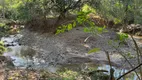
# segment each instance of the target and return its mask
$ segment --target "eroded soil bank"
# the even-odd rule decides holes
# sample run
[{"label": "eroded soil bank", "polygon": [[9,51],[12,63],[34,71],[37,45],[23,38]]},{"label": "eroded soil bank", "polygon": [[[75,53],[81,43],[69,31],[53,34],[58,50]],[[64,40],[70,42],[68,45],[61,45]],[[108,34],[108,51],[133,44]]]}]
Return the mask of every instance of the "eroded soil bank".
[{"label": "eroded soil bank", "polygon": [[[24,45],[32,47],[36,52],[35,57],[39,59],[45,64],[54,64],[52,65],[61,64],[59,65],[66,64],[76,64],[85,63],[104,64],[108,64],[108,62],[105,51],[109,52],[112,64],[117,67],[124,68],[130,68],[130,67],[125,60],[121,55],[122,54],[129,58],[133,63],[131,64],[138,64],[135,62],[135,58],[131,58],[136,56],[136,54],[132,40],[130,39],[127,40],[127,43],[124,43],[124,45],[120,45],[119,41],[117,42],[115,41],[119,39],[117,33],[109,29],[107,30],[109,31],[99,35],[95,35],[91,36],[85,43],[84,40],[92,34],[83,32],[83,27],[77,27],[70,31],[57,35],[52,35],[48,33],[41,34],[41,33],[32,32],[26,29],[21,32],[21,33],[23,36],[23,37],[20,41],[21,44]],[[90,50],[94,48],[100,48],[101,50],[95,53],[89,54],[88,53],[89,49]],[[119,46],[119,48],[114,48],[114,46]],[[129,52],[132,55],[130,56],[129,57]],[[141,46],[142,46],[140,42],[139,44]],[[111,39],[111,43],[110,45],[110,41]],[[138,38],[137,40],[139,40]]]}]

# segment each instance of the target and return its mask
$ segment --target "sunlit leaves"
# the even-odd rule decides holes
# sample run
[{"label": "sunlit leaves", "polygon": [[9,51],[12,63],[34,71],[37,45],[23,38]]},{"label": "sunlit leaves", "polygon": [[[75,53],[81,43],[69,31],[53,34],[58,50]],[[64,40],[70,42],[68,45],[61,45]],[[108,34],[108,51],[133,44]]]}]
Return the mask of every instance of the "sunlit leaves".
[{"label": "sunlit leaves", "polygon": [[117,2],[113,5],[116,7],[121,8],[123,7],[123,4],[119,2]]},{"label": "sunlit leaves", "polygon": [[99,27],[97,29],[99,33],[103,32],[103,28]]},{"label": "sunlit leaves", "polygon": [[73,28],[72,24],[70,24],[66,27],[69,29],[66,30],[71,30]]},{"label": "sunlit leaves", "polygon": [[86,27],[84,28],[84,32],[88,33],[92,33],[94,35],[100,34],[104,32],[108,32],[107,31],[105,28],[105,27],[91,26],[93,27]]},{"label": "sunlit leaves", "polygon": [[82,12],[78,12],[78,16],[77,16],[76,20],[73,21],[73,22],[66,25],[62,25],[57,28],[56,33],[56,34],[63,33],[63,32],[71,30],[75,27],[76,27],[77,24],[83,24],[88,20],[88,16],[87,16],[90,12],[91,11],[86,12],[80,11]]},{"label": "sunlit leaves", "polygon": [[76,78],[79,74],[75,71],[70,71],[72,70],[65,69],[65,71],[63,72],[59,72],[59,75],[63,77],[64,79],[62,80],[76,80]]},{"label": "sunlit leaves", "polygon": [[88,32],[86,33],[90,32],[90,28],[86,27],[85,29],[84,27],[84,32]]},{"label": "sunlit leaves", "polygon": [[0,42],[0,45],[3,46],[4,46],[4,44],[1,40]]},{"label": "sunlit leaves", "polygon": [[16,9],[20,6],[22,5],[22,1],[17,1],[19,2],[16,2],[12,5],[10,6],[15,9]]},{"label": "sunlit leaves", "polygon": [[74,21],[72,25],[74,28],[76,26],[76,22]]},{"label": "sunlit leaves", "polygon": [[58,27],[55,34],[58,35],[56,34],[64,33],[66,31],[72,30],[74,26],[75,27],[76,26],[76,22],[74,20],[74,22],[67,25],[62,25]]},{"label": "sunlit leaves", "polygon": [[6,52],[6,47],[5,49],[4,44],[1,40],[0,43],[0,55],[2,55],[5,50]]},{"label": "sunlit leaves", "polygon": [[95,35],[100,34],[104,32],[106,32],[108,31],[104,28],[107,26],[101,27],[96,26],[94,22],[90,20],[89,19],[88,15],[90,12],[91,11],[86,12],[80,11],[82,12],[78,12],[78,15],[75,21],[73,21],[73,22],[66,25],[62,25],[57,28],[56,34],[62,33],[66,31],[73,30],[71,29],[77,25],[77,24],[81,25],[80,24],[84,26],[85,26],[87,25],[85,24],[90,24],[88,25],[87,26],[89,26],[84,28],[84,32],[91,33]]},{"label": "sunlit leaves", "polygon": [[122,33],[118,33],[119,37],[119,40],[123,42],[124,41],[128,38],[128,34]]},{"label": "sunlit leaves", "polygon": [[83,8],[82,6],[82,11],[85,12],[91,11],[92,13],[96,13],[96,10],[92,7],[86,4],[84,4]]},{"label": "sunlit leaves", "polygon": [[0,23],[0,27],[2,27],[6,25],[4,23]]},{"label": "sunlit leaves", "polygon": [[78,14],[77,19],[76,21],[80,24],[82,24],[87,21],[89,17],[87,16],[90,12],[91,11],[85,12],[81,11],[76,14]]},{"label": "sunlit leaves", "polygon": [[116,18],[114,18],[114,23],[117,24],[122,22],[120,19]]},{"label": "sunlit leaves", "polygon": [[94,53],[100,51],[100,48],[93,48],[95,49],[91,49],[88,53],[89,54]]}]

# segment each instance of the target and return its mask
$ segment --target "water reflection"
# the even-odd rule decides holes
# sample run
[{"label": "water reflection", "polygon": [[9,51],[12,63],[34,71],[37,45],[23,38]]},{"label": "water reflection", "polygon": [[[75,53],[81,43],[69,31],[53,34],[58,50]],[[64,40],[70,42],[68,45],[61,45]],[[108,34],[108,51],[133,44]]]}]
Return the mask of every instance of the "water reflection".
[{"label": "water reflection", "polygon": [[[115,71],[114,73],[114,77],[117,78],[121,75],[127,72],[129,70],[124,69],[120,69],[115,67],[113,67]],[[137,80],[137,77],[134,72],[133,72],[129,74],[124,77],[122,77],[124,78],[120,80]],[[109,71],[110,67],[109,65],[101,65],[103,66],[99,66],[98,69],[101,70],[105,70]]]},{"label": "water reflection", "polygon": [[[106,64],[102,65],[98,65],[91,63],[86,63],[84,64],[71,64],[63,65],[59,71],[69,70],[78,71],[76,72],[85,71],[90,71],[105,70],[109,72],[107,73],[105,72],[103,73],[109,75],[110,67],[109,65],[104,65]],[[116,78],[117,78],[128,71],[127,69],[124,69],[113,67],[114,71],[115,69],[114,76]],[[131,72],[131,73],[123,77],[121,80],[138,80],[138,79],[134,72]]]},{"label": "water reflection", "polygon": [[25,67],[29,65],[30,64],[32,64],[32,59],[34,55],[32,54],[35,54],[35,51],[30,48],[26,46],[9,46],[11,47],[7,47],[11,50],[6,52],[2,55],[6,56],[10,56],[13,60],[14,65],[18,67]]},{"label": "water reflection", "polygon": [[43,60],[38,59],[34,56],[36,56],[36,51],[30,47],[26,46],[21,46],[17,45],[19,46],[12,46],[8,47],[9,50],[2,55],[7,56],[8,56],[12,58],[13,60],[14,65],[19,68],[29,68],[30,67],[36,69],[43,69],[48,71],[51,72],[55,73],[58,68],[56,65],[56,67],[52,65],[49,65],[48,62],[46,62]]},{"label": "water reflection", "polygon": [[[57,71],[64,71],[64,69],[67,69],[79,72],[91,71],[96,70],[105,70],[109,71],[109,68],[110,70],[110,66],[108,65],[97,65],[92,63],[76,64],[71,64],[55,65],[57,66],[50,65],[44,62],[45,61],[39,61],[42,63],[38,63],[39,60],[33,57],[36,55],[36,51],[31,48],[27,46],[14,46],[10,47],[7,47],[11,49],[11,50],[4,53],[4,56],[9,56],[15,61],[13,62],[15,66],[19,67],[24,68],[28,67],[29,65],[33,65],[33,68],[38,69],[42,69],[55,73]],[[114,73],[114,77],[117,78],[121,75],[127,72],[129,70],[124,69],[120,69],[115,67],[113,67],[115,71]],[[137,77],[134,72],[131,73],[122,78],[121,80],[137,80]],[[109,74],[109,73],[110,72],[104,74],[110,75]]]}]

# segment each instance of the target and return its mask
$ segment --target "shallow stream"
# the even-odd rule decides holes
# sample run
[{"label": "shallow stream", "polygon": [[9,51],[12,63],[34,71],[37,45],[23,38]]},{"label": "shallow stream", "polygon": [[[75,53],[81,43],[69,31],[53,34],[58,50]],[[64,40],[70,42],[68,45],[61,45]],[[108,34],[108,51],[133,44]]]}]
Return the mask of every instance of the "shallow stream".
[{"label": "shallow stream", "polygon": [[[38,59],[34,57],[36,53],[36,51],[35,51],[31,48],[27,46],[21,45],[20,45],[18,41],[22,36],[23,35],[18,34],[16,35],[11,35],[8,37],[4,37],[0,40],[4,41],[5,46],[7,46],[7,50],[4,54],[4,56],[10,56],[13,60],[14,65],[17,67],[23,68],[27,68],[27,67],[31,66],[35,68],[41,69],[45,69],[49,71],[54,73],[58,70],[63,70],[61,69],[65,68],[76,71],[84,71],[89,69],[96,70],[105,70],[109,71],[110,68],[109,65],[97,65],[92,63],[76,64],[70,64],[60,65],[56,65],[44,64],[40,63]],[[129,70],[119,68],[113,67],[115,70],[114,76],[117,77],[118,77],[128,71]],[[127,75],[127,76],[124,77],[126,78],[121,80],[137,80],[137,77],[133,71],[132,73]],[[106,73],[106,74],[110,74],[108,73],[110,72]],[[142,38],[139,39],[142,40]]]}]

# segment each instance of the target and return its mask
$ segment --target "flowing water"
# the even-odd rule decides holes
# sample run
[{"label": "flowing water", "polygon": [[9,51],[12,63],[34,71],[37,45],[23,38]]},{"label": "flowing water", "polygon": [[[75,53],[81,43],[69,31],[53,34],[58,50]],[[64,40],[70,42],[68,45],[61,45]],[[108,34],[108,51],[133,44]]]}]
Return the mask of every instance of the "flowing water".
[{"label": "flowing water", "polygon": [[[84,64],[70,64],[62,66],[62,69],[67,69],[75,71],[79,71],[77,72],[81,71],[85,71],[87,68],[87,72],[89,70],[94,71],[101,70],[105,70],[109,72],[106,73],[105,71],[104,74],[108,74],[109,76],[110,71],[109,73],[110,69],[110,66],[108,65],[103,64],[105,65],[98,65],[91,63],[86,63]],[[115,69],[114,76],[116,78],[117,78],[128,71],[127,69],[124,69],[113,67],[114,71]],[[122,78],[121,80],[137,80],[137,77],[134,72],[131,73]]]}]

